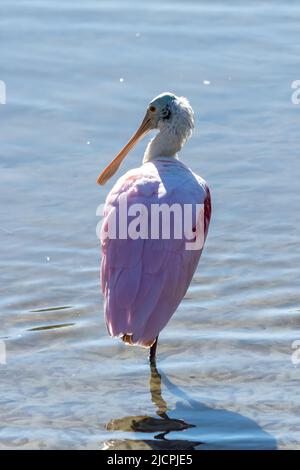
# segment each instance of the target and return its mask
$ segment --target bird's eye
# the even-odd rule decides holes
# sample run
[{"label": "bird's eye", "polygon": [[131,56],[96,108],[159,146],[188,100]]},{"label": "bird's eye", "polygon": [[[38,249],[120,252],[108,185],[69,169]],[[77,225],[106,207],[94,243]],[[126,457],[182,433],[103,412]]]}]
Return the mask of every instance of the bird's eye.
[{"label": "bird's eye", "polygon": [[149,109],[151,112],[155,112],[156,111],[156,107],[152,105],[149,107]]}]

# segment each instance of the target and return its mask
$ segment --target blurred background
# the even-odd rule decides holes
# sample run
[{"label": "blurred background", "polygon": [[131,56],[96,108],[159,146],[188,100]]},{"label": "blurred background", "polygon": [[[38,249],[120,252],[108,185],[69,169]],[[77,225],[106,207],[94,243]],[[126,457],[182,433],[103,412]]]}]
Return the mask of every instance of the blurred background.
[{"label": "blurred background", "polygon": [[[0,257],[1,263],[0,282],[0,448],[95,448],[132,449],[299,448],[300,428],[299,415],[299,358],[294,341],[300,340],[299,271],[299,188],[300,168],[299,129],[300,105],[292,104],[292,82],[300,78],[300,6],[297,1],[279,2],[194,1],[154,0],[150,2],[85,0],[2,0],[0,10],[1,50],[0,79],[6,84],[6,104],[0,104]],[[149,369],[146,351],[128,347],[108,337],[104,323],[99,281],[100,247],[96,236],[97,206],[103,202],[116,177],[103,188],[96,185],[96,177],[127,140],[141,120],[148,102],[163,90],[188,97],[196,114],[196,129],[180,158],[207,181],[212,192],[213,216],[204,253],[188,293],[160,338],[157,369]],[[128,156],[118,175],[141,163],[147,138]]]}]

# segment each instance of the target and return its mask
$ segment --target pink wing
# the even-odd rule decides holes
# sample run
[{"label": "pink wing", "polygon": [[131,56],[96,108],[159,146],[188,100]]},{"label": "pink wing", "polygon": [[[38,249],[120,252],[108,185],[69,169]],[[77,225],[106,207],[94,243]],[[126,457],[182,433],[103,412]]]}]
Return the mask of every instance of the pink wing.
[{"label": "pink wing", "polygon": [[132,343],[147,346],[155,339],[174,313],[188,288],[198,263],[202,250],[185,250],[185,239],[154,240],[148,239],[111,239],[103,235],[107,230],[109,218],[114,211],[118,220],[121,199],[126,194],[128,208],[133,204],[143,204],[148,208],[154,203],[171,205],[175,203],[184,204],[204,204],[204,228],[206,237],[210,220],[211,210],[209,190],[204,180],[194,174],[187,167],[177,160],[168,161],[161,159],[154,162],[149,162],[137,169],[130,171],[120,178],[107,197],[104,213],[101,242],[103,255],[101,267],[102,289],[105,300],[105,319],[110,335],[120,337],[130,334]]}]

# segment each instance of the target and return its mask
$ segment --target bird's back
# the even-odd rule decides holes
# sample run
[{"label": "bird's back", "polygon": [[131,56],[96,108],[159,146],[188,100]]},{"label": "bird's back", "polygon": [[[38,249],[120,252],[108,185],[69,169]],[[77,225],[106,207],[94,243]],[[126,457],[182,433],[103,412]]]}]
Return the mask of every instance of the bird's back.
[{"label": "bird's back", "polygon": [[[191,242],[192,233],[176,238],[174,218],[170,218],[170,236],[165,238],[160,224],[158,231],[158,239],[150,238],[154,219],[152,207],[181,207],[183,215],[187,206],[192,208],[192,228],[195,235],[198,228],[198,216],[197,207],[203,207],[203,223],[204,241],[208,230],[211,212],[211,205],[209,191],[205,181],[194,173],[178,160],[165,157],[146,163],[139,168],[129,171],[117,181],[106,200],[101,239],[102,249],[101,280],[105,303],[105,317],[109,333],[113,336],[126,338],[130,343],[149,347],[172,316],[186,292],[196,268],[202,251],[202,246],[196,249],[186,249],[187,242]],[[142,220],[146,221],[146,236],[144,230],[144,238],[120,237],[122,215],[124,211],[125,203],[128,211],[127,228],[136,216],[137,204],[146,208]],[[109,223],[114,219],[117,224],[117,236],[107,235]]]}]

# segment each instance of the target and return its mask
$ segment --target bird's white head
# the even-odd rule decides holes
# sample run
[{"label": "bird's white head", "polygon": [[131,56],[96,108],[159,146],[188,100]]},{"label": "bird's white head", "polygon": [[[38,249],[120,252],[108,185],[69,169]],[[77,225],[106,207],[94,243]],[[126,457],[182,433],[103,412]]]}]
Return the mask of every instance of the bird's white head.
[{"label": "bird's white head", "polygon": [[117,171],[124,158],[140,139],[150,131],[156,129],[160,131],[149,143],[146,150],[144,158],[144,162],[160,156],[175,156],[181,149],[184,144],[191,135],[194,124],[194,113],[187,99],[183,97],[178,97],[171,93],[162,93],[151,101],[147,108],[146,114],[140,126],[136,132],[125,146],[114,159],[99,176],[97,182],[102,185]]}]

